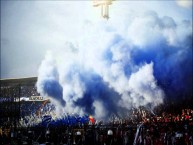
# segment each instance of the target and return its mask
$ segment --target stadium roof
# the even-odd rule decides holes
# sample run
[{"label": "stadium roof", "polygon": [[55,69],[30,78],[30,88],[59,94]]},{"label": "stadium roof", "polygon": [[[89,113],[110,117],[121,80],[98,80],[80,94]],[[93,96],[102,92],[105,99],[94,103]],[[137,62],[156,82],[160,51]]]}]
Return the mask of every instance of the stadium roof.
[{"label": "stadium roof", "polygon": [[26,78],[19,78],[5,79],[1,79],[0,81],[2,86],[3,85],[7,85],[11,84],[20,85],[28,85],[35,84],[37,80],[37,77],[30,77]]}]

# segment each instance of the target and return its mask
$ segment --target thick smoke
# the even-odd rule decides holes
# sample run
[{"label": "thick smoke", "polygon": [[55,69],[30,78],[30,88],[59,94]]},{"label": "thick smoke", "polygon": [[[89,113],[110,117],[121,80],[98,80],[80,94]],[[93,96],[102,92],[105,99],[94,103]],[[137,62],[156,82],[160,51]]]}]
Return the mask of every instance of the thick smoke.
[{"label": "thick smoke", "polygon": [[53,97],[52,98],[59,101],[62,106],[66,105],[65,104],[65,101],[63,99],[63,89],[58,80],[59,75],[53,59],[51,55],[48,53],[45,59],[42,63],[39,70],[39,74],[37,84],[38,91],[41,95],[49,97]]},{"label": "thick smoke", "polygon": [[164,98],[175,97],[177,93],[179,98],[183,93],[190,94],[192,83],[192,35],[191,22],[187,20],[178,23],[169,16],[160,17],[154,12],[149,12],[141,16],[134,17],[132,22],[128,25],[125,21],[124,33],[119,31],[119,26],[114,26],[107,22],[102,22],[94,24],[90,22],[85,22],[81,36],[75,44],[69,42],[64,45],[64,49],[57,49],[47,56],[40,66],[38,80],[37,84],[38,90],[42,95],[50,96],[62,104],[66,112],[83,114],[85,113],[92,114],[99,118],[103,118],[110,115],[111,113],[118,114],[127,110],[132,107],[145,106],[149,105],[153,107],[163,102]]}]

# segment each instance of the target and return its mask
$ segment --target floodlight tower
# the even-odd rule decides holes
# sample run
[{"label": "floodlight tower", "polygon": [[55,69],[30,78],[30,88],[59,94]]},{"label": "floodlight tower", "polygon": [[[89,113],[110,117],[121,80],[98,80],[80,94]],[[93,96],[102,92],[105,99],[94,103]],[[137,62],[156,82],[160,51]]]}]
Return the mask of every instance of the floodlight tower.
[{"label": "floodlight tower", "polygon": [[109,19],[109,5],[110,5],[113,3],[111,2],[115,0],[93,0],[93,6],[96,7],[101,6],[101,16],[104,18]]}]

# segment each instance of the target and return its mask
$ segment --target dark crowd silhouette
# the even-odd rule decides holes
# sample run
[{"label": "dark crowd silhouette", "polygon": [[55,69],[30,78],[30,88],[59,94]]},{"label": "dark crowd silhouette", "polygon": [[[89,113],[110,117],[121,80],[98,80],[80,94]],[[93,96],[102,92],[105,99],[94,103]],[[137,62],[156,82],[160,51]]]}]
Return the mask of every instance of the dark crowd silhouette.
[{"label": "dark crowd silhouette", "polygon": [[183,109],[181,113],[176,115],[168,114],[164,113],[160,116],[156,116],[156,115],[149,117],[146,116],[144,111],[133,111],[132,115],[137,116],[142,115],[140,121],[136,121],[136,119],[114,119],[106,122],[100,121],[91,122],[91,120],[89,120],[83,124],[66,124],[62,123],[55,125],[50,122],[46,125],[40,124],[38,126],[20,127],[11,127],[8,123],[0,127],[0,145],[37,145],[41,144],[52,145],[193,145],[193,109]]}]

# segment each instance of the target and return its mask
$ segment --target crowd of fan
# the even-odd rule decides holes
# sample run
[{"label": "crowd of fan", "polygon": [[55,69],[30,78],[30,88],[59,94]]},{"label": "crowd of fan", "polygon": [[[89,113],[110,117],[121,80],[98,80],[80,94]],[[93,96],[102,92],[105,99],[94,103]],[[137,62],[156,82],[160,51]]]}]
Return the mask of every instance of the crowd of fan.
[{"label": "crowd of fan", "polygon": [[136,109],[131,115],[132,117],[130,119],[133,123],[137,121],[140,121],[145,123],[152,122],[174,122],[187,121],[191,121],[192,123],[193,119],[193,110],[191,109],[182,109],[182,112],[177,114],[173,114],[165,112],[161,112],[163,113],[161,115],[157,115],[153,113],[150,111],[145,110],[145,108],[142,109],[138,108],[140,109]]},{"label": "crowd of fan", "polygon": [[88,124],[71,126],[67,126],[69,125],[53,127],[55,126],[47,127],[42,126],[38,127],[18,128],[14,130],[9,130],[7,134],[5,132],[3,128],[0,134],[0,142],[2,145],[15,144],[21,145],[24,144],[49,144],[60,145],[58,144],[75,145],[193,145],[193,124],[192,120],[193,114],[193,110],[189,109],[183,109],[181,114],[177,115],[173,115],[164,113],[162,116],[157,116],[155,115],[148,118],[146,114],[142,109],[137,111],[135,110],[132,114],[136,117],[136,115],[143,115],[141,120],[137,122],[134,122],[135,119],[126,119],[117,121],[113,120],[105,124],[100,122],[90,125]]},{"label": "crowd of fan", "polygon": [[33,86],[21,86],[20,95],[21,96],[26,97],[33,96],[37,96],[41,95],[37,92],[37,88],[36,87],[32,85]]},{"label": "crowd of fan", "polygon": [[30,115],[36,114],[36,115],[38,114],[43,115],[48,114],[52,111],[55,110],[55,106],[52,104],[48,103],[44,104],[44,102],[36,101],[28,101],[30,102],[24,101],[26,102],[21,102],[20,105],[20,115],[22,118]]},{"label": "crowd of fan", "polygon": [[[36,123],[41,122],[44,115],[49,115],[54,116],[55,107],[49,103],[43,104],[43,102],[35,102],[31,101],[29,102],[21,102],[21,113],[20,111],[21,118],[19,123],[20,125],[15,128],[7,122],[4,122],[8,124],[0,127],[0,145],[22,145],[26,144],[30,145],[34,144],[50,144],[57,145],[61,144],[70,145],[193,145],[193,109],[183,109],[181,113],[175,114],[164,112],[158,115],[151,110],[143,107],[136,109],[132,109],[126,117],[122,118],[114,116],[107,122],[87,123],[80,125],[65,125],[61,124],[58,126],[50,126],[52,125],[34,127]],[[38,94],[35,87],[26,87],[21,87],[21,96],[38,96]]]},{"label": "crowd of fan", "polygon": [[[6,122],[10,120],[8,119],[12,120],[15,118],[19,118],[20,116],[22,117],[27,115],[31,112],[36,110],[38,106],[38,104],[36,103],[31,104],[31,102],[27,103],[28,102],[23,103],[25,102],[18,103],[21,98],[28,98],[32,96],[37,96],[41,95],[37,92],[37,88],[33,85],[25,85],[19,86],[11,85],[9,86],[5,85],[5,87],[2,83],[0,94],[1,98],[0,96],[0,126],[2,126],[4,122]],[[21,107],[20,105],[21,103]],[[21,112],[20,110],[21,108]]]}]

